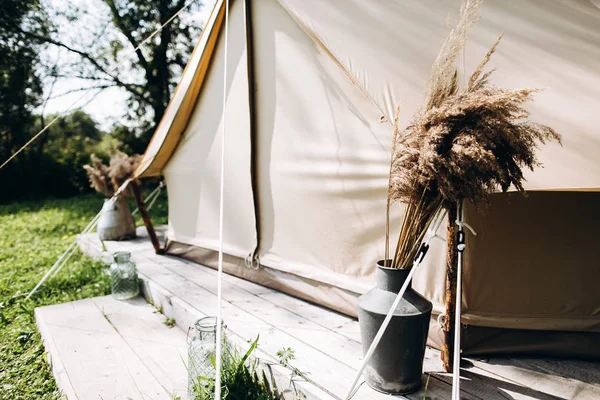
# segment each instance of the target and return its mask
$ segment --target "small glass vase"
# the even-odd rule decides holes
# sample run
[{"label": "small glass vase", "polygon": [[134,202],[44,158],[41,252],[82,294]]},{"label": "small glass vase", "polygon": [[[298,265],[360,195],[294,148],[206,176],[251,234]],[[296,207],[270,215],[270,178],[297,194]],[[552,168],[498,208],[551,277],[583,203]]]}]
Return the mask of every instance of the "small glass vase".
[{"label": "small glass vase", "polygon": [[[213,385],[216,374],[214,363],[216,354],[216,339],[217,317],[205,317],[196,321],[194,325],[195,334],[188,345],[188,399],[195,399],[197,395]],[[222,354],[221,358],[222,362],[227,360],[228,349],[225,336],[226,325],[222,322]]]},{"label": "small glass vase", "polygon": [[116,252],[114,255],[114,262],[110,267],[111,284],[112,296],[118,300],[126,300],[134,297],[139,294],[138,276],[135,264],[131,260],[131,252]]}]

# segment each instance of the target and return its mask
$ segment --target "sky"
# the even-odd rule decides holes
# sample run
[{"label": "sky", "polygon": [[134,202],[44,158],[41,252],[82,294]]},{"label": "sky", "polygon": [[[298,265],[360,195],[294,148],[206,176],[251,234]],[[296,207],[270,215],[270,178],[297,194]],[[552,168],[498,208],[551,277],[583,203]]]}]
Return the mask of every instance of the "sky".
[{"label": "sky", "polygon": [[[56,114],[61,113],[69,109],[73,110],[81,108],[94,117],[102,129],[108,129],[114,122],[119,121],[126,109],[127,92],[117,87],[105,89],[99,93],[97,89],[87,92],[83,91],[62,95],[68,91],[84,87],[94,86],[88,82],[69,77],[59,79],[52,86],[52,80],[48,79],[44,81],[45,95],[52,93],[51,97],[43,110],[45,114]],[[66,23],[61,26],[60,35],[74,35],[76,42],[81,43],[82,47],[86,47],[86,24],[106,24],[111,19],[97,7],[98,0],[71,0],[70,3],[80,7],[86,11],[82,18],[83,23]],[[60,50],[51,45],[41,56],[50,64],[63,62],[65,60],[78,60],[66,50]],[[200,26],[204,25],[213,7],[215,0],[203,0],[203,5],[200,10],[186,17],[196,19]],[[120,53],[124,60],[118,60],[125,65],[132,54],[133,49],[131,46]],[[60,7],[65,4],[63,0],[48,0],[54,6]]]}]

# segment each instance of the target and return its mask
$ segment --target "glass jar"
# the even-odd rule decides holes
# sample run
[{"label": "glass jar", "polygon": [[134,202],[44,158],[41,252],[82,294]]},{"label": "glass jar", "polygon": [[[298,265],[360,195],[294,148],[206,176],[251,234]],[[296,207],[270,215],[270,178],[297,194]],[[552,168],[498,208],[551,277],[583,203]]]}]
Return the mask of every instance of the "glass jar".
[{"label": "glass jar", "polygon": [[114,255],[114,263],[110,265],[111,287],[113,297],[118,300],[124,300],[132,298],[139,294],[139,289],[138,278],[135,264],[131,260],[131,252],[116,252]]},{"label": "glass jar", "polygon": [[[195,334],[188,345],[188,399],[195,399],[198,394],[207,390],[214,390],[214,381],[216,373],[215,365],[216,347],[216,337],[217,317],[205,317],[196,321],[194,325]],[[226,325],[222,322],[222,353],[221,360],[226,360],[228,352],[225,337]]]}]

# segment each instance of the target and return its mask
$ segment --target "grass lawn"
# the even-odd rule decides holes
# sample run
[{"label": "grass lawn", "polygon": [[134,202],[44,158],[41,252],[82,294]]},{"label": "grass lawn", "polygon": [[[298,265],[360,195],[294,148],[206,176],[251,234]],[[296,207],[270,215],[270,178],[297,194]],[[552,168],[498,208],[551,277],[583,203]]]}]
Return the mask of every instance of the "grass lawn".
[{"label": "grass lawn", "polygon": [[[7,205],[0,205],[0,399],[57,399],[61,397],[46,360],[42,343],[35,324],[33,311],[35,307],[71,301],[110,293],[109,277],[102,273],[102,265],[85,257],[78,251],[60,273],[46,282],[31,299],[25,301],[25,297],[72,241],[101,208],[103,198],[96,195],[87,195],[76,198],[15,203]],[[150,213],[155,224],[166,223],[167,216],[166,194],[164,190]]]}]

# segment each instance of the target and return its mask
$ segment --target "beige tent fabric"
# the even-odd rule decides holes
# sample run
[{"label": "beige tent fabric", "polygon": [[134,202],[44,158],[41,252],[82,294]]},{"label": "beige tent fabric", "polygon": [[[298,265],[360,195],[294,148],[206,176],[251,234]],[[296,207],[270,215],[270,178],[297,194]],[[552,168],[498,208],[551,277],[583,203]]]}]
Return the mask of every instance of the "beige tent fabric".
[{"label": "beige tent fabric", "polygon": [[[164,169],[164,175],[167,181],[170,213],[168,235],[170,239],[215,250],[219,248],[220,161],[221,157],[223,84],[225,43],[220,37],[211,60],[211,64],[204,81],[202,91],[177,149]],[[232,3],[229,20],[228,67],[225,185],[224,249],[226,253],[242,258],[253,252],[256,245],[256,234],[253,198],[250,177],[250,145],[246,47],[244,23],[243,2]]]},{"label": "beige tent fabric", "polygon": [[[502,31],[506,34],[491,64],[498,69],[492,80],[500,86],[515,88],[527,87],[544,88],[530,108],[533,120],[550,125],[563,135],[565,145],[551,144],[541,148],[540,157],[546,168],[527,174],[526,188],[532,190],[564,189],[575,190],[600,190],[600,164],[597,159],[600,149],[600,112],[600,45],[600,9],[587,0],[557,1],[533,0],[522,1],[486,0],[481,8],[481,19],[471,31],[463,65],[467,72],[474,69]],[[391,120],[397,105],[401,107],[401,126],[405,126],[422,101],[422,94],[433,62],[448,31],[447,17],[457,17],[459,2],[447,0],[398,1],[340,0],[314,1],[279,0],[286,10],[297,20],[307,33],[321,42],[372,99],[381,113]]]},{"label": "beige tent fabric", "polygon": [[[245,259],[224,254],[223,261],[223,270],[227,273],[256,283],[326,307],[341,313],[356,316],[356,294],[337,287],[299,277],[296,275],[265,267],[257,269],[247,267]],[[168,254],[178,256],[215,269],[218,269],[218,252],[216,251],[173,241],[168,241],[166,248]]]},{"label": "beige tent fabric", "polygon": [[389,125],[380,121],[380,114],[364,94],[352,84],[338,67],[297,25],[275,0],[254,2],[254,16],[257,84],[258,172],[259,211],[261,231],[260,257],[264,265],[358,293],[363,292],[372,285],[370,276],[377,260],[383,258],[385,204],[390,155],[391,133]]},{"label": "beige tent fabric", "polygon": [[[445,23],[447,14],[457,15],[457,3],[452,1],[264,0],[252,1],[256,74],[257,184],[252,188],[250,176],[251,154],[246,49],[242,1],[232,1],[230,23],[225,212],[225,246],[227,271],[354,316],[356,296],[371,288],[376,260],[383,258],[386,192],[391,140],[390,117],[396,104],[401,106],[404,124],[421,102],[423,89],[432,62],[447,31]],[[466,52],[465,67],[472,69],[502,29],[506,37],[492,64],[498,67],[496,83],[511,87],[547,87],[531,109],[533,119],[551,125],[564,135],[564,146],[544,146],[540,154],[546,168],[528,175],[529,189],[578,190],[583,192],[540,192],[523,199],[519,194],[495,196],[484,215],[468,209],[467,220],[480,234],[476,237],[468,236],[463,293],[464,323],[484,327],[597,332],[600,327],[600,302],[592,283],[598,282],[598,193],[584,193],[600,188],[600,166],[597,155],[600,148],[600,67],[600,10],[585,1],[560,2],[487,0]],[[138,171],[143,176],[164,173],[169,191],[169,240],[175,244],[171,252],[212,265],[218,237],[219,170],[224,42],[216,16],[211,29],[205,32],[169,109],[181,110],[163,120]],[[432,300],[436,314],[442,311],[445,274],[445,243],[436,239],[412,286]],[[257,246],[256,218],[260,218],[261,235],[258,251],[264,271],[248,270],[241,261]],[[472,350],[494,347],[477,341],[495,335],[488,329],[480,335],[471,335]],[[397,236],[402,209],[393,205],[392,242]],[[206,38],[213,38],[214,54],[200,57],[196,53],[209,47]],[[206,71],[186,80],[195,63],[201,63]],[[508,335],[506,349],[519,349],[518,339]],[[564,336],[548,336],[548,349],[558,349],[551,342]]]},{"label": "beige tent fabric", "polygon": [[199,40],[183,73],[179,83],[160,123],[134,175],[138,177],[156,176],[161,174],[162,169],[169,160],[178,143],[181,136],[188,122],[193,110],[209,66],[224,17],[223,0],[217,0]]},{"label": "beige tent fabric", "polygon": [[[495,354],[504,354],[539,357],[565,357],[573,359],[585,359],[596,360],[600,359],[600,333],[594,332],[588,332],[545,330],[510,329],[469,325],[463,324],[461,331],[461,353],[465,356],[487,356]],[[429,334],[427,345],[440,349],[444,342],[444,335],[435,319],[431,319]]]},{"label": "beige tent fabric", "polygon": [[465,217],[477,232],[477,236],[468,238],[468,245],[465,256],[463,305],[466,310],[464,320],[468,324],[492,327],[551,330],[575,330],[600,332],[600,296],[597,291],[600,280],[600,243],[598,239],[598,227],[600,223],[600,193],[532,192],[526,197],[516,193],[506,195],[498,194],[491,199],[489,209],[478,213],[470,207]]}]

